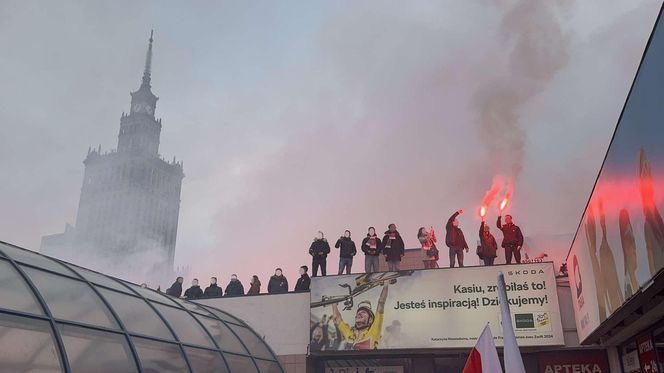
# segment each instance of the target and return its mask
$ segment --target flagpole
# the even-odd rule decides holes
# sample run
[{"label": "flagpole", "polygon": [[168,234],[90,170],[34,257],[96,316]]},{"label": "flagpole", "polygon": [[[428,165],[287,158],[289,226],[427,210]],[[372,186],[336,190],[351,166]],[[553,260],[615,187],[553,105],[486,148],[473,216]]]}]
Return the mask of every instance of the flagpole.
[{"label": "flagpole", "polygon": [[525,370],[513,327],[511,314],[510,312],[504,276],[501,270],[498,275],[497,281],[500,303],[504,346],[503,351],[505,367],[505,371],[511,373],[525,373]]}]

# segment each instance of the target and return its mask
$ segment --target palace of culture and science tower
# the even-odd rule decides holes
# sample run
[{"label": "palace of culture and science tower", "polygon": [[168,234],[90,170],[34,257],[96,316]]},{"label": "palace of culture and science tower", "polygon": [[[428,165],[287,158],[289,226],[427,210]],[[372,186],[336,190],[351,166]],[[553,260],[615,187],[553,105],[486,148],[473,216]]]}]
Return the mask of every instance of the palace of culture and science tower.
[{"label": "palace of culture and science tower", "polygon": [[121,115],[117,149],[102,153],[101,148],[89,149],[84,161],[85,169],[75,226],[67,225],[64,233],[42,237],[41,251],[48,255],[135,281],[164,281],[173,274],[173,268],[183,174],[182,162],[167,162],[158,154],[162,121],[154,116],[158,98],[151,92],[152,33],[149,42],[141,85],[136,91],[131,93],[130,113]]}]

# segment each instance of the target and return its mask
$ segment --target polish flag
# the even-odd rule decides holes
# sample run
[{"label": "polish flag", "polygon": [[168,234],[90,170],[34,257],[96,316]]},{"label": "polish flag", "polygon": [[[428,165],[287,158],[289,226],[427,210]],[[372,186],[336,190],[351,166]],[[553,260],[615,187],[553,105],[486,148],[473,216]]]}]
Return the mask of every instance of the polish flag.
[{"label": "polish flag", "polygon": [[503,271],[498,273],[497,282],[501,312],[503,339],[504,344],[503,351],[505,370],[510,373],[526,373],[519,347],[517,342],[512,324],[512,319],[509,307],[509,305]]},{"label": "polish flag", "polygon": [[475,346],[471,351],[463,370],[462,373],[503,373],[499,360],[497,352],[489,325],[487,324],[477,341]]}]

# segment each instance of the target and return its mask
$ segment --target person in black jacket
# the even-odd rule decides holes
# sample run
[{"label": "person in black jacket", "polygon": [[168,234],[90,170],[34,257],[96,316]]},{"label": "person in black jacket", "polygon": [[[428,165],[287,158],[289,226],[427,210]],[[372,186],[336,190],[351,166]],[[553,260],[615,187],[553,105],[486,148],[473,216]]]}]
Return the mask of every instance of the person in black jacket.
[{"label": "person in black jacket", "polygon": [[449,248],[450,268],[455,267],[455,256],[458,261],[459,267],[463,267],[464,251],[468,252],[469,250],[463,232],[458,226],[457,215],[463,214],[463,210],[458,210],[449,218],[446,224],[446,244]]},{"label": "person in black jacket", "polygon": [[505,249],[506,263],[511,264],[512,260],[512,256],[514,256],[516,263],[521,263],[521,256],[520,251],[523,245],[523,236],[520,228],[513,223],[512,215],[505,215],[505,225],[501,224],[502,215],[500,215],[497,220],[497,226],[503,233],[503,240],[501,246]]},{"label": "person in black jacket", "polygon": [[198,283],[198,279],[193,279],[192,282],[192,286],[185,291],[184,296],[185,298],[190,300],[202,298],[203,296],[203,292]]},{"label": "person in black jacket", "polygon": [[176,281],[171,285],[171,287],[166,290],[166,294],[175,297],[180,297],[182,293],[182,289],[183,277],[177,277]]},{"label": "person in black jacket", "polygon": [[260,289],[261,283],[257,275],[253,275],[250,281],[250,287],[246,295],[256,295],[260,294]]},{"label": "person in black jacket", "polygon": [[343,236],[338,239],[335,245],[335,248],[340,248],[340,252],[339,269],[338,274],[341,275],[344,269],[346,270],[346,274],[350,274],[353,260],[353,258],[356,254],[356,247],[354,242],[351,238],[351,232],[348,230],[346,230]]},{"label": "person in black jacket", "polygon": [[361,245],[361,249],[365,255],[365,272],[368,273],[377,272],[379,269],[379,256],[382,252],[382,243],[380,239],[376,235],[374,227],[369,227],[367,236],[363,240]]},{"label": "person in black jacket", "polygon": [[312,243],[309,249],[309,253],[312,257],[313,277],[316,277],[318,273],[318,268],[320,267],[322,276],[326,276],[326,260],[327,256],[330,252],[330,247],[327,241],[324,237],[323,232],[319,231],[316,237]]},{"label": "person in black jacket", "polygon": [[244,289],[242,284],[238,279],[236,274],[232,274],[231,279],[227,286],[226,287],[225,292],[227,297],[239,296],[243,296],[244,294]]},{"label": "person in black jacket", "polygon": [[402,238],[397,230],[395,224],[390,224],[387,231],[385,233],[382,241],[383,245],[383,253],[388,264],[388,271],[399,271],[401,259],[405,253],[405,246]]},{"label": "person in black jacket", "polygon": [[297,292],[305,292],[310,291],[310,284],[311,280],[308,274],[307,275],[308,270],[308,266],[301,266],[299,272],[301,276],[298,280],[295,287],[294,291]]},{"label": "person in black jacket", "polygon": [[277,268],[274,275],[270,279],[268,285],[268,294],[288,293],[288,283],[287,279],[283,276],[281,268]]},{"label": "person in black jacket", "polygon": [[217,285],[217,278],[215,277],[211,277],[210,281],[210,285],[204,290],[204,297],[207,298],[211,298],[222,297],[223,293],[222,288]]},{"label": "person in black jacket", "polygon": [[480,246],[480,254],[485,266],[490,266],[494,265],[494,261],[497,256],[497,245],[496,241],[494,237],[490,231],[489,224],[488,226],[483,219],[479,230]]}]

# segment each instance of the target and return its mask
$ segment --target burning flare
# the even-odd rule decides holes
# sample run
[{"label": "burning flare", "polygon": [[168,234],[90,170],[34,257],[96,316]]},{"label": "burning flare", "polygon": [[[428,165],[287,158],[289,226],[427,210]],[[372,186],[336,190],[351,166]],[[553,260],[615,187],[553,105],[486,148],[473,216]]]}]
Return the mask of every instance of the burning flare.
[{"label": "burning flare", "polygon": [[480,215],[483,219],[486,215],[486,206],[481,206],[480,211]]},{"label": "burning flare", "polygon": [[508,202],[508,198],[504,198],[500,204],[499,208],[501,212],[504,210]]}]

